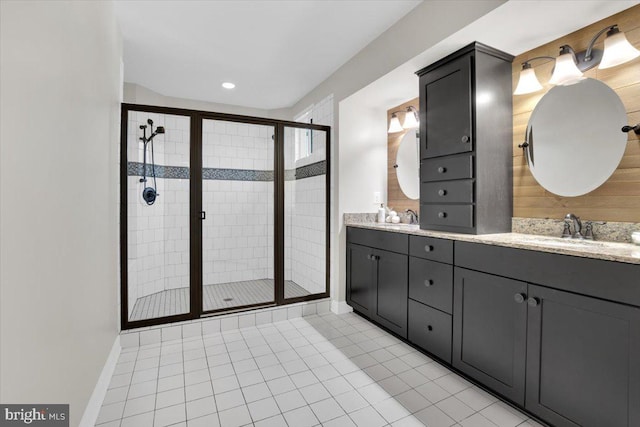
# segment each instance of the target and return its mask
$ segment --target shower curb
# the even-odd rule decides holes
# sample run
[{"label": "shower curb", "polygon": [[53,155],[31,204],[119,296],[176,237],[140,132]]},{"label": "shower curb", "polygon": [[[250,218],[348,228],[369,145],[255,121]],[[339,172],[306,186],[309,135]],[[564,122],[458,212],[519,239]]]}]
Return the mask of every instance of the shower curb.
[{"label": "shower curb", "polygon": [[158,344],[162,342],[201,336],[222,332],[230,331],[313,315],[329,313],[331,309],[331,298],[296,303],[283,306],[271,307],[208,317],[192,320],[129,330],[120,332],[120,343],[123,348],[139,347],[147,345]]}]

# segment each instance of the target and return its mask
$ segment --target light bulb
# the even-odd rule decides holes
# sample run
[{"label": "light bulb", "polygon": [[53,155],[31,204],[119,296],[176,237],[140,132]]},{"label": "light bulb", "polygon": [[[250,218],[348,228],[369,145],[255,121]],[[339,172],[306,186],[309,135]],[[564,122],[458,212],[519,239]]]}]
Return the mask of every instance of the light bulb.
[{"label": "light bulb", "polygon": [[390,125],[388,131],[388,133],[393,133],[400,132],[404,130],[400,123],[400,122],[396,114],[397,113],[392,113],[392,116],[390,121]]},{"label": "light bulb", "polygon": [[577,67],[572,52],[568,52],[566,53],[561,53],[556,59],[554,72],[549,81],[549,83],[556,85],[571,85],[583,79],[583,74]]},{"label": "light bulb", "polygon": [[416,113],[410,108],[412,107],[408,107],[405,116],[402,126],[405,129],[411,129],[419,127],[419,122],[416,117]]},{"label": "light bulb", "polygon": [[624,34],[615,27],[608,32],[604,42],[604,51],[602,59],[599,65],[599,69],[604,69],[616,66],[632,60],[640,56],[640,51],[635,48],[629,43]]},{"label": "light bulb", "polygon": [[528,67],[522,69],[520,75],[518,83],[513,95],[520,95],[524,94],[533,93],[543,89],[543,87],[540,83],[537,78],[534,69],[530,67],[527,63]]}]

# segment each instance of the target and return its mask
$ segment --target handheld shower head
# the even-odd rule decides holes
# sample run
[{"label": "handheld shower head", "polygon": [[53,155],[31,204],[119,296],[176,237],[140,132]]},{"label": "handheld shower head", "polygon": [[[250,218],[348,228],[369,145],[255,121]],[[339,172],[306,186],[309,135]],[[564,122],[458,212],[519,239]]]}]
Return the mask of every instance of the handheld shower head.
[{"label": "handheld shower head", "polygon": [[158,126],[156,129],[156,134],[164,134],[165,132],[165,128],[162,126]]}]

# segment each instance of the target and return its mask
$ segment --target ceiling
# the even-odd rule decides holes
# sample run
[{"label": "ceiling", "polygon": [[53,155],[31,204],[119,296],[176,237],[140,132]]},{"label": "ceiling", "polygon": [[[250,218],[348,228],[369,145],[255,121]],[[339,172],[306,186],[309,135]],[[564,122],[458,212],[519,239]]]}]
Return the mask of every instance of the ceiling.
[{"label": "ceiling", "polygon": [[[262,109],[273,109],[290,107],[421,2],[421,0],[362,0],[280,1],[116,1],[117,16],[123,33],[125,81],[139,84],[163,95]],[[236,83],[236,89],[226,90],[220,86],[225,81]]]}]

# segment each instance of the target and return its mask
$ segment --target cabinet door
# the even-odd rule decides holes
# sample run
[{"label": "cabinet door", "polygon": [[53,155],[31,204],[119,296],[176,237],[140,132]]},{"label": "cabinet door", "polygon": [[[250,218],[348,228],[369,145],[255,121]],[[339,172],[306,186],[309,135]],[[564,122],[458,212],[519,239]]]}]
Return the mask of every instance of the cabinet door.
[{"label": "cabinet door", "polygon": [[471,74],[472,58],[470,54],[449,62],[421,77],[420,84],[420,102],[424,120],[421,120],[420,134],[421,140],[421,158],[427,158],[472,151],[473,149],[472,120],[472,91]]},{"label": "cabinet door", "polygon": [[528,314],[527,371],[527,395],[526,408],[555,426],[612,427],[640,426],[640,309],[615,303],[536,286],[529,285],[530,304]]},{"label": "cabinet door", "polygon": [[355,310],[367,316],[370,316],[370,311],[373,306],[375,289],[374,264],[373,254],[374,250],[367,247],[354,244],[347,244],[347,303]]},{"label": "cabinet door", "polygon": [[408,286],[408,256],[387,251],[377,250],[374,253],[376,263],[377,277],[377,288],[375,306],[374,312],[371,318],[382,325],[404,338],[407,337]]},{"label": "cabinet door", "polygon": [[516,403],[524,405],[527,310],[526,299],[526,283],[514,280],[459,268],[455,268],[454,277],[453,355],[452,362],[454,366]]}]

